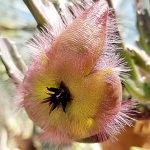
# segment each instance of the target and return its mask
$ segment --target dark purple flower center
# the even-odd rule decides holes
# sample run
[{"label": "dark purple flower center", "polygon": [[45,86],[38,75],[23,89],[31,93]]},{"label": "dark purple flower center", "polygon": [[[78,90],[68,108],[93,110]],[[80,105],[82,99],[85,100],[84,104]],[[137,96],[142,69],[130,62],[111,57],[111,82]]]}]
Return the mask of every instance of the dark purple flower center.
[{"label": "dark purple flower center", "polygon": [[61,82],[59,87],[58,88],[50,87],[51,88],[47,87],[47,90],[51,93],[48,93],[49,97],[45,98],[42,102],[43,103],[49,103],[49,106],[51,106],[49,114],[56,108],[60,105],[62,105],[62,108],[65,113],[66,111],[66,109],[67,103],[71,101],[71,95],[69,90],[65,85],[63,82]]}]

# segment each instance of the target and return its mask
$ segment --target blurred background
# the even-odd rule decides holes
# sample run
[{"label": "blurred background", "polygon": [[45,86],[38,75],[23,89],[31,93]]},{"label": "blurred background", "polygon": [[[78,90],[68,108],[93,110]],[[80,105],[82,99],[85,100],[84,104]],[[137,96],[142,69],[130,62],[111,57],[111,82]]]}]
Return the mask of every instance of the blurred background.
[{"label": "blurred background", "polygon": [[[0,58],[1,56],[0,65],[0,135],[0,150],[50,150],[59,149],[56,147],[52,147],[42,143],[36,139],[36,134],[39,130],[28,117],[24,111],[25,110],[18,110],[16,106],[16,102],[14,97],[16,81],[14,82],[9,78],[10,74],[12,75],[14,79],[18,77],[13,76],[13,72],[14,71],[20,69],[22,73],[27,69],[25,64],[29,64],[31,56],[30,50],[25,46],[27,41],[32,37],[36,30],[37,23],[28,9],[22,0],[0,0]],[[123,40],[123,54],[131,69],[131,75],[126,80],[124,91],[124,97],[131,97],[139,103],[138,110],[140,113],[137,120],[134,124],[134,127],[127,127],[125,132],[118,136],[118,141],[112,143],[108,141],[101,144],[90,144],[74,143],[71,147],[63,149],[78,150],[150,150],[150,79],[150,0],[109,0],[109,4],[115,9],[119,24],[120,35]],[[14,65],[14,60],[19,61],[21,65]],[[15,68],[12,72],[9,72],[9,67]]]}]

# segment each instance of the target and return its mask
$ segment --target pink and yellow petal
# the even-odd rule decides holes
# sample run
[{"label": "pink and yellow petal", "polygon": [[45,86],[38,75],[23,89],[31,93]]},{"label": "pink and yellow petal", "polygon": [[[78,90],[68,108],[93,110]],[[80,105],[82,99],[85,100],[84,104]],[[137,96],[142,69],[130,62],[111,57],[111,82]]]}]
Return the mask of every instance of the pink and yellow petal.
[{"label": "pink and yellow petal", "polygon": [[98,2],[85,11],[82,16],[76,19],[72,24],[68,26],[64,32],[56,39],[51,48],[51,49],[47,55],[50,58],[52,54],[55,61],[59,60],[60,69],[62,69],[62,66],[66,68],[66,70],[64,71],[70,70],[67,72],[71,71],[71,72],[77,69],[81,73],[84,75],[88,75],[96,63],[98,56],[102,53],[102,49],[104,46],[105,41],[106,37],[106,26],[108,11],[108,6],[106,2],[102,0]]}]

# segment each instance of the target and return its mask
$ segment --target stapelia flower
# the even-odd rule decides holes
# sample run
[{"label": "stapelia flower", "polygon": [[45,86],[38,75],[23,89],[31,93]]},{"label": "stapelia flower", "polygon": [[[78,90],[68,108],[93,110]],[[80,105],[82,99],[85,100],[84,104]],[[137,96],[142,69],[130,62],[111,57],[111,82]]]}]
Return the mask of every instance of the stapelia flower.
[{"label": "stapelia flower", "polygon": [[[42,135],[40,137],[47,142],[58,145],[62,145],[69,144],[73,141],[91,141],[95,139],[99,141],[105,140],[109,137],[114,137],[126,125],[130,125],[132,119],[127,115],[130,111],[131,105],[127,103],[122,103],[122,88],[120,75],[124,74],[127,71],[122,58],[121,59],[117,53],[119,48],[116,46],[119,41],[117,34],[117,27],[114,14],[107,4],[105,0],[101,0],[95,3],[89,1],[75,2],[72,7],[62,6],[60,16],[56,15],[54,20],[51,25],[42,29],[38,35],[34,37],[31,46],[37,53],[33,58],[33,60],[26,74],[21,87],[23,98],[23,104],[29,116],[43,131]],[[51,9],[54,10],[53,5]],[[63,22],[56,22],[60,20]]]}]

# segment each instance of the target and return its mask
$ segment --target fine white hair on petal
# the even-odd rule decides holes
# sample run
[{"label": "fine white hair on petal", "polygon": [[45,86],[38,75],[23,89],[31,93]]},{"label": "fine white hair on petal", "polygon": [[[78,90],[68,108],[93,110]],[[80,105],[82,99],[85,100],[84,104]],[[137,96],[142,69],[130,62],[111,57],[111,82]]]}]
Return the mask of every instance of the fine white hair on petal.
[{"label": "fine white hair on petal", "polygon": [[107,27],[106,36],[105,45],[95,67],[94,70],[103,70],[108,68],[112,69],[112,70],[115,74],[119,75],[122,80],[127,76],[128,76],[128,73],[130,70],[125,61],[124,58],[121,57],[119,53],[122,48],[118,45],[121,44],[121,40],[119,34],[118,27],[116,19],[114,10],[113,9],[109,9],[108,17],[107,22]]},{"label": "fine white hair on petal", "polygon": [[101,132],[97,134],[98,140],[101,142],[106,141],[108,138],[108,136],[106,132]]},{"label": "fine white hair on petal", "polygon": [[43,27],[39,30],[38,29],[35,35],[34,35],[32,39],[28,42],[27,46],[34,52],[35,50],[35,53],[38,49],[38,51],[50,49],[52,44],[56,37],[54,36],[56,36],[52,29],[50,25],[46,25]]},{"label": "fine white hair on petal", "polygon": [[108,121],[106,117],[106,125],[104,131],[104,133],[110,137],[110,139],[112,142],[117,140],[116,135],[118,135],[121,131],[125,131],[125,128],[124,128],[126,125],[131,127],[132,126],[134,121],[136,120],[132,118],[134,114],[138,113],[134,110],[137,104],[134,102],[129,100],[125,100],[127,101],[123,102],[121,107],[117,114],[113,115],[115,116],[111,118],[113,119],[108,119]]},{"label": "fine white hair on petal", "polygon": [[[115,74],[117,74],[121,79],[121,80],[125,81],[123,80],[129,76],[130,69],[127,65],[127,63],[124,58],[122,58],[119,54],[117,54],[114,59],[114,56],[112,57],[111,62],[117,63],[115,64],[114,65],[114,70],[113,70]],[[114,61],[115,60],[117,61]]]},{"label": "fine white hair on petal", "polygon": [[121,79],[122,80],[124,80],[125,77],[128,77],[128,74],[130,70],[130,68],[128,67],[126,62],[125,59],[120,56],[118,52],[118,54],[113,53],[110,55],[103,55],[101,56],[101,60],[98,62],[96,67],[97,67],[101,70],[103,70],[107,68],[111,68],[114,74],[118,75]]},{"label": "fine white hair on petal", "polygon": [[79,0],[75,1],[75,0],[71,2],[65,2],[60,1],[58,6],[54,6],[50,1],[47,5],[49,6],[47,6],[51,12],[51,20],[49,20],[49,24],[46,24],[38,30],[36,32],[32,39],[27,43],[27,47],[30,49],[33,54],[33,57],[39,55],[40,55],[41,52],[44,52],[50,49],[52,44],[57,37],[64,31],[66,27],[72,23],[74,19],[78,17],[95,2],[91,1],[93,0],[86,0],[88,1],[83,0]]}]

